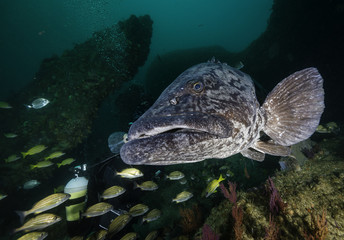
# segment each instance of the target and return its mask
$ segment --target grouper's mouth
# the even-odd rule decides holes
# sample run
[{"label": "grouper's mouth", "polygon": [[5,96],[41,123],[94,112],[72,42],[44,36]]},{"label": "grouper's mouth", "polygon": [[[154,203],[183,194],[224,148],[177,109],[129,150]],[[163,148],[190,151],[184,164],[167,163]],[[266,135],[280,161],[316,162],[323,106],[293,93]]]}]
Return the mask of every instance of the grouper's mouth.
[{"label": "grouper's mouth", "polygon": [[[166,165],[179,163],[174,156],[180,157],[184,154],[192,154],[191,150],[196,144],[216,138],[225,138],[229,137],[231,133],[231,129],[228,123],[224,118],[217,116],[202,114],[187,114],[189,115],[163,116],[147,118],[140,118],[130,127],[128,134],[128,141],[121,149],[121,159],[128,164],[135,165],[147,164],[148,165]],[[174,159],[173,163],[167,161],[166,159]]]},{"label": "grouper's mouth", "polygon": [[185,115],[161,116],[156,117],[139,119],[135,122],[133,124],[129,130],[128,135],[128,142],[137,139],[148,138],[154,136],[166,134],[180,133],[180,132],[192,134],[195,133],[206,133],[220,137],[224,138],[229,136],[231,128],[228,123],[224,118],[207,114],[189,114]]}]

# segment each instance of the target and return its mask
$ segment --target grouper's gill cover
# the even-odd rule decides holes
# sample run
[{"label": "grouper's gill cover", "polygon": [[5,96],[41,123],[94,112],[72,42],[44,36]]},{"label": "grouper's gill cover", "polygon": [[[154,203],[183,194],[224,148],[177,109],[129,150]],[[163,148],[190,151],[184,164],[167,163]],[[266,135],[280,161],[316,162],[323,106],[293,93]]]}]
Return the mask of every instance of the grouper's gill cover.
[{"label": "grouper's gill cover", "polygon": [[[290,151],[289,146],[307,138],[315,131],[324,108],[324,101],[323,80],[315,67],[302,70],[293,74],[278,84],[269,95],[262,107],[259,106],[251,78],[246,74],[223,63],[211,61],[196,65],[188,69],[166,88],[151,108],[146,111],[137,121],[133,123],[128,133],[128,142],[122,146],[120,153],[124,163],[136,165],[142,164],[155,165],[166,165],[196,162],[211,158],[225,158],[240,152],[245,156],[261,162],[264,158],[264,153],[282,156],[288,155]],[[259,140],[261,130],[271,137],[271,141],[265,142]]]}]

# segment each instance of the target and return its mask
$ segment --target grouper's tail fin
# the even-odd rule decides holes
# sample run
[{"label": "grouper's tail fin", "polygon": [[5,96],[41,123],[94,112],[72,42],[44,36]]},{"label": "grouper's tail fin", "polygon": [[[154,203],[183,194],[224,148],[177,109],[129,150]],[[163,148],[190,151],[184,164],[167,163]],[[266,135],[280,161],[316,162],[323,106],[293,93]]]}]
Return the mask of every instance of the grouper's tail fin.
[{"label": "grouper's tail fin", "polygon": [[323,80],[320,74],[316,68],[308,68],[294,73],[283,80],[270,92],[262,106],[262,110],[266,117],[266,124],[263,130],[267,135],[273,139],[275,143],[285,146],[289,146],[299,142],[308,138],[313,134],[319,124],[320,118],[324,110],[324,97]]}]

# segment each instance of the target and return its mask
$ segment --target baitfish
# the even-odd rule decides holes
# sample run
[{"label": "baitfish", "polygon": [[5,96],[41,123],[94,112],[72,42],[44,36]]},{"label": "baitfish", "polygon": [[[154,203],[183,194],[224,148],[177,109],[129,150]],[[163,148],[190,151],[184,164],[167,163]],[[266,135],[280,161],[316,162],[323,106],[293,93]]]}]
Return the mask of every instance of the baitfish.
[{"label": "baitfish", "polygon": [[44,232],[30,232],[32,233],[28,233],[17,239],[18,240],[41,240],[45,239],[48,235],[48,233]]},{"label": "baitfish", "polygon": [[[132,165],[167,165],[196,162],[211,158],[226,158],[232,155],[239,153],[246,157],[259,161],[263,161],[266,154],[278,156],[288,156],[290,152],[290,146],[308,138],[313,134],[317,127],[324,109],[324,100],[323,79],[316,68],[310,67],[294,73],[282,80],[268,95],[264,103],[260,106],[256,97],[254,85],[250,76],[224,63],[213,60],[193,66],[185,71],[172,82],[162,93],[155,103],[136,121],[131,126],[128,133],[128,142],[122,146],[120,153],[122,160],[126,163]],[[269,136],[268,140],[261,139],[262,132]]]},{"label": "baitfish", "polygon": [[32,103],[31,105],[23,105],[26,106],[27,108],[40,109],[44,107],[50,103],[51,102],[47,99],[43,98],[37,98],[39,99],[35,99]]}]

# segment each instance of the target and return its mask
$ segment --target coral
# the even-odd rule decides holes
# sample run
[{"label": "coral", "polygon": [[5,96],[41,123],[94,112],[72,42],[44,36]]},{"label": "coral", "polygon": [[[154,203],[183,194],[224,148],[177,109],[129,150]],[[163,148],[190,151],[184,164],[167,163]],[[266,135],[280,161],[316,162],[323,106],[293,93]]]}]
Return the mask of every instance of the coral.
[{"label": "coral", "polygon": [[277,240],[278,238],[279,229],[275,221],[274,222],[274,218],[270,212],[269,217],[269,225],[265,230],[266,234],[265,235],[265,240]]},{"label": "coral", "polygon": [[310,233],[304,233],[304,238],[307,240],[324,240],[328,233],[327,223],[326,216],[326,210],[323,209],[321,216],[317,215],[314,210],[315,209],[307,209],[307,210],[311,216],[311,222]]},{"label": "coral", "polygon": [[237,240],[241,240],[243,235],[243,230],[244,232],[242,221],[243,223],[243,209],[235,203],[232,208],[232,216],[235,222],[234,226],[235,238]]},{"label": "coral", "polygon": [[228,180],[229,187],[229,191],[227,190],[223,184],[224,183],[220,183],[220,187],[222,192],[226,199],[227,198],[231,203],[235,204],[237,200],[236,189],[236,183],[232,183],[229,181]]},{"label": "coral", "polygon": [[219,235],[218,235],[214,232],[213,231],[209,225],[208,224],[204,224],[203,228],[202,229],[202,240],[219,240]]},{"label": "coral", "polygon": [[200,227],[202,218],[202,214],[200,209],[197,204],[192,206],[194,207],[190,208],[186,208],[182,209],[182,208],[179,209],[180,217],[181,215],[180,225],[184,234],[186,234],[190,235],[193,233]]},{"label": "coral", "polygon": [[[327,230],[326,240],[331,240],[344,239],[344,212],[342,208],[344,201],[344,166],[343,155],[339,153],[343,150],[344,135],[336,138],[326,139],[318,143],[321,150],[298,171],[280,171],[272,178],[273,188],[278,190],[278,195],[284,202],[288,203],[283,211],[280,210],[277,215],[272,214],[274,224],[279,227],[278,235],[278,239],[285,240],[293,239],[297,240],[301,240],[306,238],[315,240],[317,235],[324,236]],[[253,188],[248,191],[241,191],[237,201],[242,208],[244,217],[243,224],[243,239],[248,240],[264,239],[267,235],[266,230],[271,228],[269,220],[270,209],[266,206],[271,202],[267,198],[266,188],[263,186],[257,188]],[[206,221],[216,233],[221,234],[221,238],[226,239],[234,239],[234,235],[229,232],[234,225],[231,214],[232,208],[232,203],[226,199],[217,206],[212,209],[210,214]],[[308,209],[327,209],[324,213],[314,211],[312,216]],[[315,232],[315,227],[325,231],[319,231]]]},{"label": "coral", "polygon": [[243,227],[242,223],[243,219],[243,210],[237,203],[236,184],[229,181],[228,182],[230,191],[227,190],[221,182],[220,187],[224,196],[233,204],[232,209],[232,216],[234,220],[235,221],[234,226],[235,239],[238,240],[242,239],[243,231]]},{"label": "coral", "polygon": [[274,214],[278,214],[280,210],[281,211],[284,211],[286,207],[286,203],[284,203],[278,192],[278,191],[275,186],[272,179],[269,177],[267,181],[266,188],[267,192],[269,193],[270,199],[269,204],[270,212]]}]

